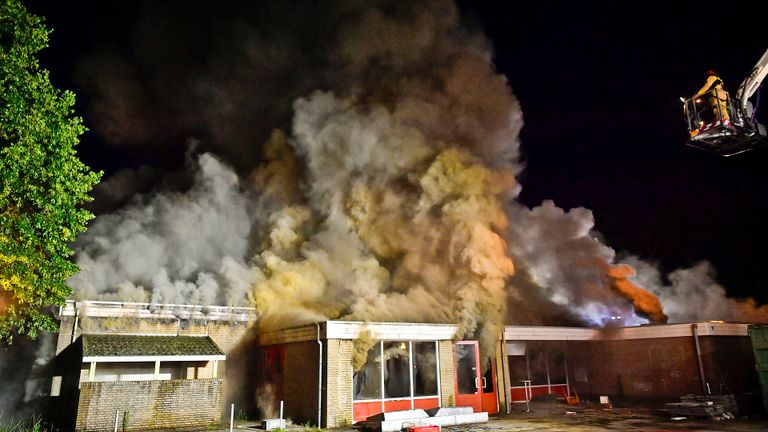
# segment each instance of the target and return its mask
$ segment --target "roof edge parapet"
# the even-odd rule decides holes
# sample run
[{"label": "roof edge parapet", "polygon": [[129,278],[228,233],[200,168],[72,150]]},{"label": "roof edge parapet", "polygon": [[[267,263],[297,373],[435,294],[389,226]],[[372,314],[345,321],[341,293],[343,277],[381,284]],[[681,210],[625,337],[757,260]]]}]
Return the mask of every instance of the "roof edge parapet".
[{"label": "roof edge parapet", "polygon": [[58,317],[65,317],[84,316],[97,318],[102,317],[156,319],[185,319],[215,321],[233,321],[248,322],[255,321],[258,316],[255,308],[245,307],[165,304],[142,303],[132,302],[98,301],[83,301],[67,300],[65,305],[61,306],[58,312]]}]

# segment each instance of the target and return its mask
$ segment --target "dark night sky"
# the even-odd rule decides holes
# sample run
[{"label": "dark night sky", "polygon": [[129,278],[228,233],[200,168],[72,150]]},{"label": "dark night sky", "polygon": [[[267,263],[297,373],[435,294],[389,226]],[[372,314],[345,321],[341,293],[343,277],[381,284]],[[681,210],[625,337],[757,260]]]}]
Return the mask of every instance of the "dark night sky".
[{"label": "dark night sky", "polygon": [[[476,7],[477,15],[497,49],[497,66],[508,78],[523,107],[526,125],[522,133],[522,147],[528,166],[522,177],[522,201],[530,206],[550,198],[563,208],[583,206],[594,210],[597,228],[612,247],[659,263],[667,272],[708,258],[715,265],[719,280],[733,295],[754,295],[765,302],[763,245],[768,241],[766,188],[768,152],[760,150],[726,159],[684,146],[686,136],[678,96],[688,96],[702,86],[706,69],[716,69],[729,89],[734,90],[768,46],[765,28],[768,12],[746,4],[729,3],[729,9],[739,11],[739,20],[719,19],[708,26],[696,11],[709,10],[705,3],[659,7],[642,3],[632,6],[617,2],[569,2],[556,7],[545,2],[516,2],[515,7],[501,13],[489,2]],[[717,32],[706,30],[719,25]]]},{"label": "dark night sky", "polygon": [[[764,303],[768,298],[763,282],[763,245],[768,244],[768,149],[758,150],[726,159],[684,146],[686,138],[679,97],[695,92],[703,83],[706,69],[715,69],[724,80],[727,89],[733,91],[768,46],[765,29],[768,8],[758,8],[759,2],[689,2],[684,5],[612,2],[514,2],[460,1],[460,9],[471,25],[480,26],[495,46],[498,72],[505,74],[524,111],[525,125],[522,134],[522,150],[526,168],[519,180],[523,186],[521,201],[531,207],[551,198],[560,208],[585,207],[594,211],[597,229],[610,247],[658,263],[666,272],[707,259],[717,268],[718,279],[733,296],[751,295]],[[87,94],[81,93],[73,79],[75,61],[105,37],[117,38],[126,33],[134,9],[130,2],[70,3],[36,0],[25,2],[33,13],[45,16],[48,26],[54,29],[50,48],[43,53],[43,65],[51,70],[55,85],[78,92],[78,106],[88,106]],[[94,168],[112,172],[120,168],[149,162],[141,151],[105,147],[95,133],[87,133],[80,147],[81,157]]]}]

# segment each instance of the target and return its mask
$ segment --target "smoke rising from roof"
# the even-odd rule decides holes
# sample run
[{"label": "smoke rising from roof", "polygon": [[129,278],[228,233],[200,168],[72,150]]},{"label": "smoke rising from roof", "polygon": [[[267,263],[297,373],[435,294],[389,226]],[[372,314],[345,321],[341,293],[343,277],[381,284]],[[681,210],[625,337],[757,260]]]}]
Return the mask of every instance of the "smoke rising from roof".
[{"label": "smoke rising from roof", "polygon": [[[503,324],[573,320],[602,326],[618,315],[624,323],[717,318],[722,310],[689,308],[679,300],[699,270],[682,270],[671,275],[673,289],[665,288],[651,265],[635,259],[617,263],[616,252],[598,240],[591,211],[581,208],[564,211],[548,200],[532,210],[515,201],[520,188],[515,179],[521,171],[518,136],[523,124],[521,109],[505,77],[495,72],[488,40],[463,26],[452,2],[439,0],[420,2],[343,2],[240,4],[226,11],[198,1],[177,20],[165,19],[180,12],[155,2],[144,3],[131,36],[131,55],[99,50],[80,62],[80,80],[94,95],[89,114],[98,133],[116,146],[135,146],[160,154],[172,147],[184,156],[187,137],[200,141],[188,166],[192,181],[185,187],[135,195],[122,189],[113,196],[128,203],[117,211],[99,215],[77,244],[81,273],[70,281],[77,297],[151,301],[156,303],[255,304],[262,316],[260,325],[270,328],[331,318],[447,322],[459,323],[461,337],[477,337],[488,350]],[[696,286],[707,296],[721,296],[723,291],[711,278]],[[132,185],[128,170],[114,184]],[[146,179],[151,170],[135,171],[138,179]]]}]

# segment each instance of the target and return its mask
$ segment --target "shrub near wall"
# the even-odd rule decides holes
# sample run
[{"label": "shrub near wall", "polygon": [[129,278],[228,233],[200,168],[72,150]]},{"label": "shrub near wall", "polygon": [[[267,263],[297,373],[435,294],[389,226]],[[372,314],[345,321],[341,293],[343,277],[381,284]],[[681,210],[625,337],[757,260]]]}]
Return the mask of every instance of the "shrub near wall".
[{"label": "shrub near wall", "polygon": [[81,384],[76,427],[77,432],[114,431],[116,411],[120,412],[118,423],[120,430],[133,431],[152,429],[190,429],[202,427],[220,422],[222,395],[222,379],[198,379],[193,380],[143,381],[105,382],[85,382]]}]

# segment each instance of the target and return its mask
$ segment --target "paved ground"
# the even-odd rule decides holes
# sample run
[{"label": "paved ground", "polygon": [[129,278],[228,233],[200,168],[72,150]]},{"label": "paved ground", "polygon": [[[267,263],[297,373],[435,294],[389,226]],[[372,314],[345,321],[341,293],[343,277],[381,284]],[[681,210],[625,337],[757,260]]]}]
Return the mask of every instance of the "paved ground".
[{"label": "paved ground", "polygon": [[493,419],[488,424],[459,426],[444,429],[453,432],[476,431],[491,431],[495,432],[520,431],[584,432],[629,431],[661,432],[672,431],[745,432],[768,431],[768,419],[759,419],[739,418],[732,420],[689,419],[677,421],[670,420],[669,416],[655,408],[645,407],[604,409],[599,406],[568,406],[558,403],[532,404],[530,413],[517,412]]},{"label": "paved ground", "polygon": [[[519,408],[511,414],[492,418],[488,423],[447,427],[443,428],[443,432],[468,432],[472,431],[505,432],[538,432],[542,431],[561,432],[597,432],[620,431],[665,432],[680,431],[733,432],[768,432],[768,419],[740,417],[734,420],[689,419],[677,421],[670,420],[667,414],[655,407],[640,407],[604,409],[598,405],[589,405],[569,406],[556,402],[531,403],[531,412],[522,412]],[[289,426],[285,432],[319,432],[314,428],[307,429],[297,426]],[[333,430],[337,432],[360,432],[354,428]],[[250,425],[241,424],[240,431],[248,430]]]}]

